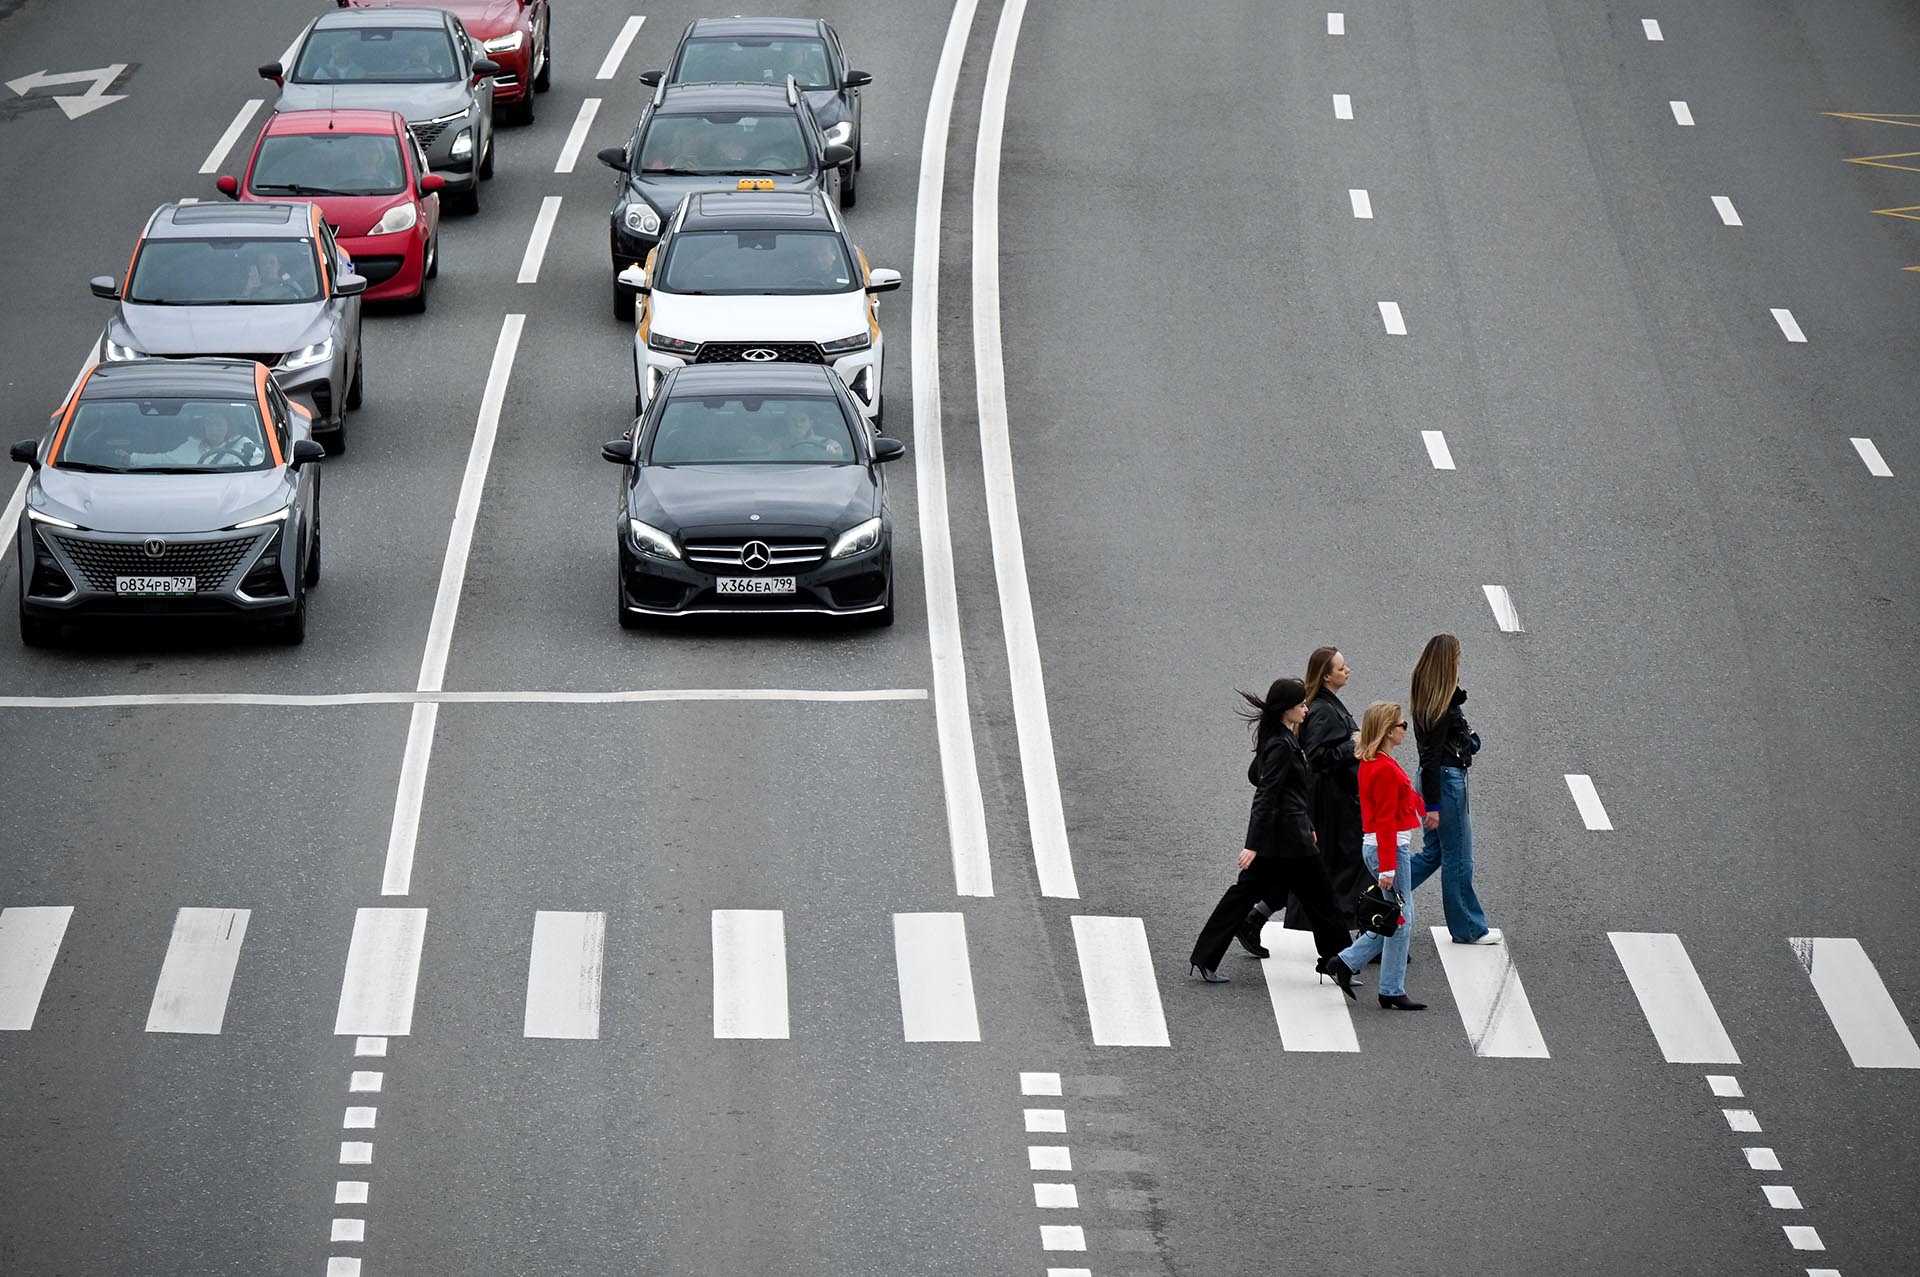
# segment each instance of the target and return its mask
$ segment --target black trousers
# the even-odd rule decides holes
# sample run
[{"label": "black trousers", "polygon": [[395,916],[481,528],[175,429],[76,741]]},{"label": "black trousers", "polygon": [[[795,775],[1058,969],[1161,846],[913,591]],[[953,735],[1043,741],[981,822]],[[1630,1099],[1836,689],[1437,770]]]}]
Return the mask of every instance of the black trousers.
[{"label": "black trousers", "polygon": [[1277,903],[1291,894],[1300,902],[1314,935],[1316,949],[1323,959],[1345,950],[1352,940],[1334,898],[1323,862],[1317,854],[1287,857],[1268,853],[1259,855],[1225,892],[1197,939],[1190,961],[1205,970],[1215,969],[1236,935],[1246,928],[1249,910],[1260,900]]}]

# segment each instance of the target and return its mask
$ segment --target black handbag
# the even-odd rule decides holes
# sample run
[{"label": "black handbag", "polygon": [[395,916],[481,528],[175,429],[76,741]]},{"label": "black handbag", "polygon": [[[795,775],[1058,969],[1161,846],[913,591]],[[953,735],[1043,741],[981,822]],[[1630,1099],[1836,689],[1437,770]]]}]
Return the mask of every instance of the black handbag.
[{"label": "black handbag", "polygon": [[1358,925],[1368,932],[1385,937],[1391,936],[1398,930],[1403,909],[1403,900],[1397,891],[1383,892],[1377,880],[1369,879],[1356,897],[1351,912]]}]

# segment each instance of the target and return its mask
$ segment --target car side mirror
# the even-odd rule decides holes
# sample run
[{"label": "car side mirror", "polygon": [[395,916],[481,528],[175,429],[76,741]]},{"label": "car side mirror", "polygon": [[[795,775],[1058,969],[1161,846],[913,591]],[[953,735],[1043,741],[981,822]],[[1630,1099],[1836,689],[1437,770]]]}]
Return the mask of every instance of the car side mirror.
[{"label": "car side mirror", "polygon": [[597,158],[603,165],[624,173],[628,168],[625,149],[618,147],[606,147],[597,152]]},{"label": "car side mirror", "polygon": [[281,63],[274,62],[262,65],[258,68],[258,72],[261,77],[272,81],[279,85],[284,86],[284,69]]},{"label": "car side mirror", "polygon": [[105,299],[116,300],[120,298],[121,294],[117,279],[112,276],[103,275],[94,277],[90,280],[90,290],[94,296]]},{"label": "car side mirror", "polygon": [[875,293],[894,291],[901,287],[903,280],[900,271],[887,268],[873,268],[870,272],[866,292]]},{"label": "car side mirror", "polygon": [[472,65],[473,74],[477,77],[495,76],[501,69],[500,64],[488,58],[477,58]]},{"label": "car side mirror", "polygon": [[866,86],[872,83],[873,76],[868,72],[857,70],[850,70],[841,84],[844,89],[852,89]]},{"label": "car side mirror", "polygon": [[840,167],[852,162],[855,156],[852,146],[842,143],[829,143],[825,148],[823,155],[823,162],[828,167]]},{"label": "car side mirror", "polygon": [[645,269],[637,265],[624,268],[616,278],[617,285],[624,291],[628,291],[640,296],[650,295],[651,290]]},{"label": "car side mirror", "polygon": [[650,87],[657,87],[663,78],[664,72],[660,70],[647,70],[639,73],[638,79],[641,84]]},{"label": "car side mirror", "polygon": [[873,461],[880,463],[894,461],[905,455],[906,447],[904,442],[893,437],[880,436],[875,439],[873,449]]},{"label": "car side mirror", "polygon": [[428,173],[419,180],[419,188],[422,194],[431,194],[441,191],[445,185],[445,178],[439,174]]},{"label": "car side mirror", "polygon": [[238,199],[239,185],[236,177],[229,175],[222,175],[216,179],[216,189],[231,199]]},{"label": "car side mirror", "polygon": [[325,447],[316,441],[308,439],[293,440],[289,468],[297,469],[307,464],[324,460],[327,455]]},{"label": "car side mirror", "polygon": [[39,439],[30,439],[16,442],[10,447],[10,458],[15,462],[32,466],[36,471],[39,467],[38,455]]},{"label": "car side mirror", "polygon": [[349,273],[339,276],[334,283],[334,293],[339,296],[354,296],[365,292],[370,282],[365,277],[355,274]]},{"label": "car side mirror", "polygon": [[623,437],[618,439],[610,440],[603,444],[602,457],[607,461],[623,465],[633,464],[635,457],[635,439],[628,437]]}]

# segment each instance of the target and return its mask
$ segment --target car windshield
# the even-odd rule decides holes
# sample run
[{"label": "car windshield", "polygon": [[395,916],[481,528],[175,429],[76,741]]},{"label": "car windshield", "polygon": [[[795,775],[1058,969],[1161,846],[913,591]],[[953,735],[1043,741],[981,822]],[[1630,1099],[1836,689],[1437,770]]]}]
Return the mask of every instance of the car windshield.
[{"label": "car windshield", "polygon": [[758,115],[729,112],[722,113],[655,115],[642,138],[639,168],[650,173],[704,175],[787,174],[809,171],[812,160],[796,115],[785,111],[777,115]]},{"label": "car windshield", "polygon": [[225,304],[276,304],[314,301],[321,298],[316,261],[310,240],[186,239],[148,239],[144,241],[133,265],[125,291],[127,302],[168,305]]},{"label": "car windshield", "polygon": [[257,403],[246,400],[195,398],[145,398],[85,401],[78,406],[54,457],[55,468],[120,473],[209,473],[267,468],[270,457]]},{"label": "car windshield", "polygon": [[668,292],[720,295],[797,295],[853,291],[856,286],[855,269],[839,234],[831,231],[782,232],[757,230],[683,232],[671,240],[655,286]]},{"label": "car windshield", "polygon": [[672,80],[676,83],[766,82],[782,85],[790,74],[802,89],[835,88],[824,41],[811,37],[772,39],[771,38],[700,38],[687,42]]},{"label": "car windshield", "polygon": [[363,29],[313,29],[304,45],[291,78],[300,83],[360,82],[367,83],[423,83],[459,80],[455,50],[446,32],[440,28],[402,28],[378,27]]},{"label": "car windshield", "polygon": [[652,433],[648,462],[655,465],[758,464],[846,464],[855,460],[852,437],[837,399],[824,395],[750,396],[692,395],[674,397],[664,406]]},{"label": "car windshield", "polygon": [[397,137],[389,134],[326,133],[270,136],[263,140],[249,178],[250,192],[271,195],[392,195],[407,189]]}]

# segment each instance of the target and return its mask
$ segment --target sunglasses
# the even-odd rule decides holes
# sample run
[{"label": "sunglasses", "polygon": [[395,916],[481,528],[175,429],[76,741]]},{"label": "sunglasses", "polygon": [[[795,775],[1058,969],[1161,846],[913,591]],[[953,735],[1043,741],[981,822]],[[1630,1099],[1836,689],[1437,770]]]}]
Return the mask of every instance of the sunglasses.
[{"label": "sunglasses", "polygon": [[1396,724],[1398,728],[1403,730],[1408,729],[1410,725],[1407,721],[1403,720]]}]

